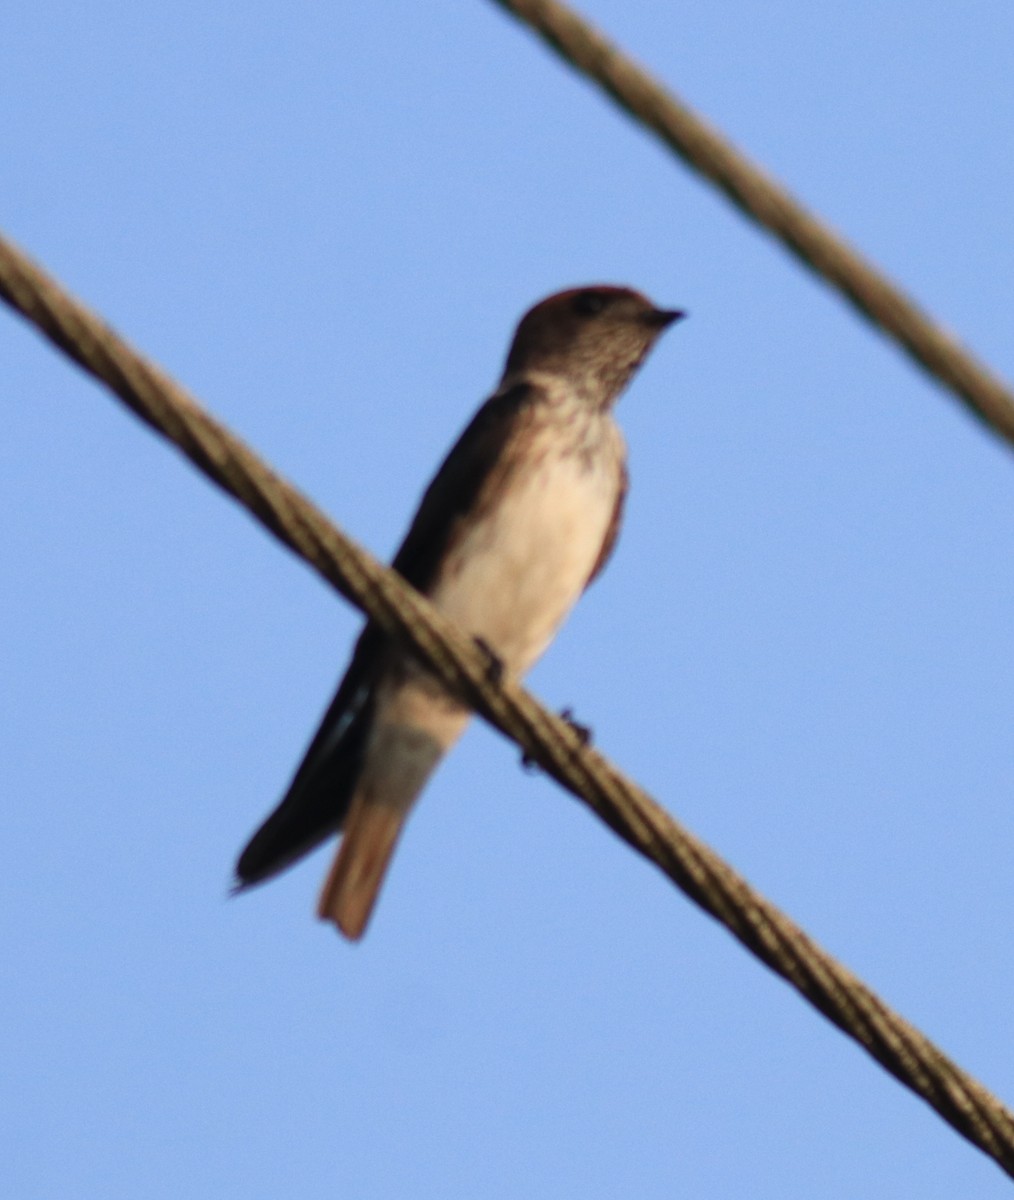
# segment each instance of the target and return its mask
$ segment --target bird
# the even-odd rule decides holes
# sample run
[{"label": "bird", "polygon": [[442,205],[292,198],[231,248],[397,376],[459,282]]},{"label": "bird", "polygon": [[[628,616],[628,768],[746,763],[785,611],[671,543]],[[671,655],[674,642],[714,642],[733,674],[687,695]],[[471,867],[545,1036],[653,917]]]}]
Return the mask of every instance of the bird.
[{"label": "bird", "polygon": [[[539,658],[586,587],[601,573],[617,542],[628,488],[625,440],[612,414],[614,404],[663,331],[686,315],[682,310],[660,308],[633,288],[600,284],[567,289],[543,299],[524,315],[517,326],[498,387],[476,412],[428,486],[391,567],[485,649],[496,672],[520,679]],[[348,669],[281,802],[249,840],[236,865],[236,891],[244,891],[286,869],[332,835],[341,832],[341,843],[320,894],[317,913],[352,941],[363,936],[405,821],[430,776],[463,732],[472,713],[410,654],[369,621],[358,638]]]}]

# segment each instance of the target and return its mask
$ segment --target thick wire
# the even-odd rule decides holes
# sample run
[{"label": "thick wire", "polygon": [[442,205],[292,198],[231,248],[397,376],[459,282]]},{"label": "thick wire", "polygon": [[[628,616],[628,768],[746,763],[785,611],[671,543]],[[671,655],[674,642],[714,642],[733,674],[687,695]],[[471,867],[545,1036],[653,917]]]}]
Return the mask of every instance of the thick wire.
[{"label": "thick wire", "polygon": [[591,747],[584,746],[578,733],[513,682],[492,680],[487,655],[396,575],[329,522],[326,516],[202,409],[187,392],[147,360],[9,243],[0,237],[0,296],[78,364],[103,383],[149,426],[174,444],[217,485],[244,505],[276,538],[313,566],[339,592],[420,657],[454,690],[642,855],[659,867],[677,886],[903,1083],[933,1107],[949,1124],[1014,1176],[1014,1116],[991,1094],[881,1000],[644,792]]},{"label": "thick wire", "polygon": [[865,318],[898,343],[905,352],[960,399],[972,413],[1006,441],[1014,445],[1014,393],[886,277],[701,118],[579,15],[557,0],[493,0],[537,33],[559,56],[600,88],[637,122],[655,134],[687,164],[718,187],[744,213],[766,229],[814,273],[838,290]]}]

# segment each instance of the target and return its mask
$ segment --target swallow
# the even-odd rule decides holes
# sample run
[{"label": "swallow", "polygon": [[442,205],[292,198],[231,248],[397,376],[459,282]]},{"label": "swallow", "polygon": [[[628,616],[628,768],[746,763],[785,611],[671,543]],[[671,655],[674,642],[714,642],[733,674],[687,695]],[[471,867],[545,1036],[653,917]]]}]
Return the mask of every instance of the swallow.
[{"label": "swallow", "polygon": [[[499,386],[479,409],[438,470],[393,561],[393,569],[489,651],[492,665],[517,679],[523,676],[542,654],[583,591],[601,572],[615,547],[628,487],[625,442],[612,414],[616,401],[662,332],[685,313],[657,307],[641,293],[626,287],[598,285],[566,290],[544,299],[525,314],[516,329]],[[352,940],[363,936],[400,834],[417,798],[442,758],[462,735],[471,714],[410,652],[390,641],[373,623],[366,623],[346,673],[282,801],[251,838],[236,864],[237,891],[274,877],[337,832],[342,840],[319,897],[318,914]]]}]

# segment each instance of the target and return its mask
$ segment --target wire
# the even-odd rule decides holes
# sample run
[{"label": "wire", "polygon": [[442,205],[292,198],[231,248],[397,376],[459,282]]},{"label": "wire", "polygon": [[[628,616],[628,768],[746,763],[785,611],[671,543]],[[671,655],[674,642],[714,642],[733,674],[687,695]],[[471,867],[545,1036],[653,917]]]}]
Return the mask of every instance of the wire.
[{"label": "wire", "polygon": [[148,361],[10,244],[0,237],[0,295],[56,345],[114,393],[149,426],[174,444],[217,485],[244,505],[279,540],[310,563],[333,586],[387,632],[416,652],[445,684],[521,747],[524,753],[593,810],[621,838],[661,869],[678,887],[904,1084],[931,1105],[950,1125],[1014,1175],[1014,1117],[1001,1102],[883,1002],[647,794],[589,746],[569,723],[546,710],[518,684],[492,678],[487,655],[401,579],[329,522],[326,516],[202,409],[186,391]]},{"label": "wire", "polygon": [[1009,443],[1014,444],[1014,393],[886,277],[722,136],[581,17],[557,0],[492,0],[536,32],[564,60],[598,86],[637,122],[655,134],[689,166],[717,186],[740,210],[772,234],[809,269],[841,293],[866,319],[891,338],[934,378],[953,392],[977,418]]}]

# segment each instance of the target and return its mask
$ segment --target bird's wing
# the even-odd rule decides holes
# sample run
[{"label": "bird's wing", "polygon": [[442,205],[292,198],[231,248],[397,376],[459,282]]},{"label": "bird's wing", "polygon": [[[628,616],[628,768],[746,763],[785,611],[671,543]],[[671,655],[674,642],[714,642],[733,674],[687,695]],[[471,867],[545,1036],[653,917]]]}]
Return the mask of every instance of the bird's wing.
[{"label": "bird's wing", "polygon": [[[237,890],[262,882],[298,860],[342,826],[360,768],[370,726],[374,684],[388,640],[373,623],[368,623],[360,636],[347,671],[282,801],[251,838],[236,865]],[[440,467],[424,495],[416,516],[391,565],[416,589],[427,593],[443,558],[466,521],[480,511],[512,463],[510,443],[529,406],[532,388],[522,384],[492,396],[477,412]]]},{"label": "bird's wing", "polygon": [[235,870],[237,891],[264,881],[304,856],[340,827],[359,769],[369,725],[372,660],[369,626],[359,638],[351,663],[283,799],[253,835],[239,857]]},{"label": "bird's wing", "polygon": [[515,459],[510,447],[536,396],[535,389],[526,384],[519,384],[509,389],[495,394],[483,404],[447,456],[424,494],[413,522],[392,563],[393,568],[418,590],[427,593],[434,582],[437,570],[455,540],[463,524],[472,522],[487,504],[490,497],[499,493],[503,478],[512,468]]}]

